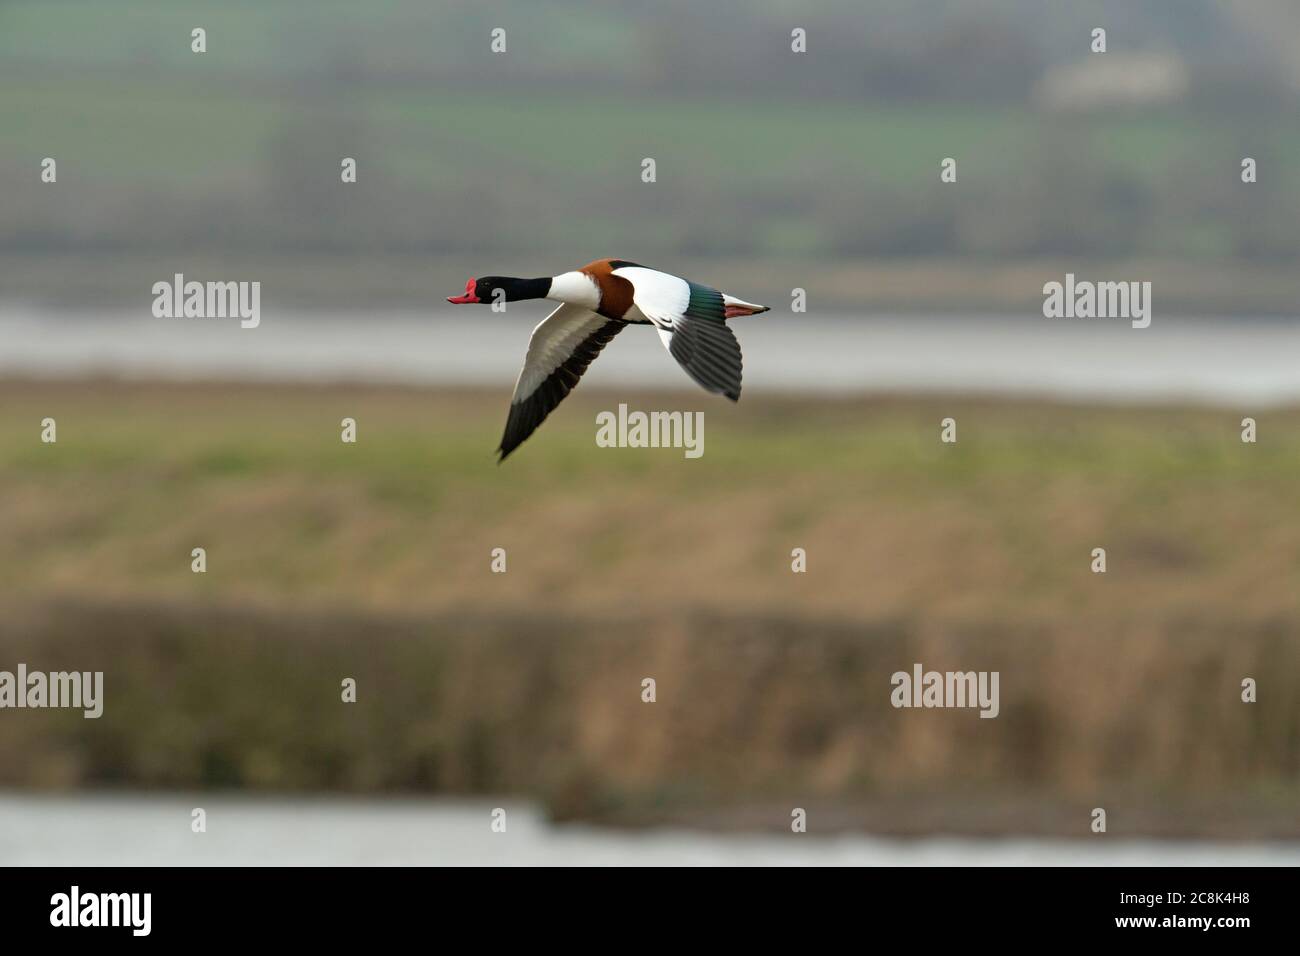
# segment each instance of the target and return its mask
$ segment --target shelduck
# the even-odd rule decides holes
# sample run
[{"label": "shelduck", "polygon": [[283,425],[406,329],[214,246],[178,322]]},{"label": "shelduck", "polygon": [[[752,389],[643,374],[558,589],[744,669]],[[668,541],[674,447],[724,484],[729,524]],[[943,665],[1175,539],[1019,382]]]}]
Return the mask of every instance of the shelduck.
[{"label": "shelduck", "polygon": [[545,298],[561,303],[533,331],[512,399],[499,453],[501,462],[527,439],[568,394],[606,344],[629,324],[653,325],[670,353],[693,380],[707,390],[737,401],[741,392],[742,360],[740,346],[725,320],[767,312],[768,307],[747,302],[702,285],[622,259],[599,259],[573,271],[554,276],[530,279],[492,276],[468,280],[464,294],[447,298],[453,304],[508,302]]}]

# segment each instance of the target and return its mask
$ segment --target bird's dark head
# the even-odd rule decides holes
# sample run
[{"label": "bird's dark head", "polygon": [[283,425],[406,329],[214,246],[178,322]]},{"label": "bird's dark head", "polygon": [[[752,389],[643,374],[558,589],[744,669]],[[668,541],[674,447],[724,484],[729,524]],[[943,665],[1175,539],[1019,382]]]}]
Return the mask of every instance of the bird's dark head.
[{"label": "bird's dark head", "polygon": [[543,298],[549,293],[551,282],[550,278],[527,279],[499,276],[488,276],[480,278],[468,280],[464,294],[448,298],[449,302],[455,304],[490,303],[501,301],[516,301]]}]

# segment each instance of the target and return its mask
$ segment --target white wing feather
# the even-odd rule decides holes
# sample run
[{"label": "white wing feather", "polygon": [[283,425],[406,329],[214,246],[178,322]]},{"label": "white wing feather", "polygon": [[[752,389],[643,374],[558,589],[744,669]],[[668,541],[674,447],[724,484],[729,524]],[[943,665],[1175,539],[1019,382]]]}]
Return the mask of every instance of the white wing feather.
[{"label": "white wing feather", "polygon": [[586,308],[565,303],[559,306],[534,328],[511,403],[521,403],[539,387],[574,351],[585,339],[609,321]]},{"label": "white wing feather", "polygon": [[630,266],[613,270],[612,274],[627,279],[633,285],[633,301],[644,316],[658,327],[670,329],[684,314],[690,303],[690,286],[684,279],[658,271],[638,266]]}]

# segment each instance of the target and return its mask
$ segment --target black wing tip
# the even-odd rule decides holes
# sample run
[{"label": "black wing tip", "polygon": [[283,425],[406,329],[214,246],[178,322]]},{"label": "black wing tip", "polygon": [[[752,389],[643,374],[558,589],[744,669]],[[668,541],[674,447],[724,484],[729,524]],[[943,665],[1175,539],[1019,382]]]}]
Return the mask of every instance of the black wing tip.
[{"label": "black wing tip", "polygon": [[[508,423],[496,450],[498,457],[497,463],[500,464],[520,447],[536,430],[536,424],[532,428],[524,429],[519,427],[519,422],[513,420]],[[512,413],[519,407],[512,404]]]}]

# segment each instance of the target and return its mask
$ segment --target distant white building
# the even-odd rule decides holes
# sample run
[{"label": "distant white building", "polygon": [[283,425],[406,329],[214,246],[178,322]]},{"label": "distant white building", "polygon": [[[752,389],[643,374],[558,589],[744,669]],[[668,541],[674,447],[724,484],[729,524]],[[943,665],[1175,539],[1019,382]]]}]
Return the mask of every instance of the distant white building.
[{"label": "distant white building", "polygon": [[1172,53],[1124,53],[1109,52],[1090,54],[1079,60],[1051,68],[1044,73],[1035,90],[1035,100],[1046,109],[1067,111],[1116,106],[1138,106],[1168,103],[1179,99],[1186,93],[1189,83],[1188,70],[1182,58]]}]

